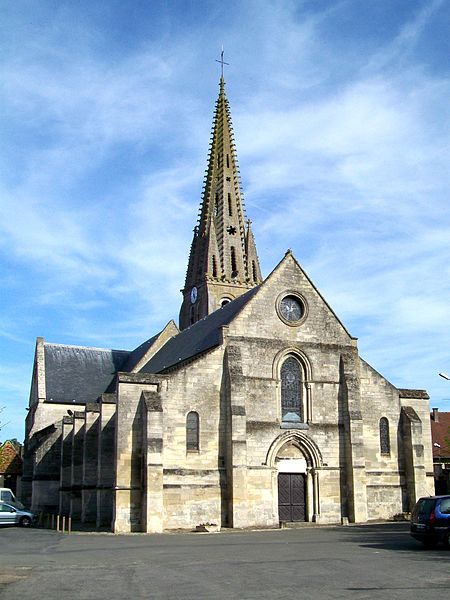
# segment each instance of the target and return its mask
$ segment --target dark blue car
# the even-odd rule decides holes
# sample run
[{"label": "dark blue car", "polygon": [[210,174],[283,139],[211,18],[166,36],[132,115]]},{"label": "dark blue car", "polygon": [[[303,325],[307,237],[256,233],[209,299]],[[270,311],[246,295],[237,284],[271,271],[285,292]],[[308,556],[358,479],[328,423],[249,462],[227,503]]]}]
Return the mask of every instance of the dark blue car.
[{"label": "dark blue car", "polygon": [[450,495],[441,496],[432,496],[420,498],[417,502],[411,514],[411,526],[410,531],[412,536],[427,546],[434,546],[441,542],[450,550]]}]

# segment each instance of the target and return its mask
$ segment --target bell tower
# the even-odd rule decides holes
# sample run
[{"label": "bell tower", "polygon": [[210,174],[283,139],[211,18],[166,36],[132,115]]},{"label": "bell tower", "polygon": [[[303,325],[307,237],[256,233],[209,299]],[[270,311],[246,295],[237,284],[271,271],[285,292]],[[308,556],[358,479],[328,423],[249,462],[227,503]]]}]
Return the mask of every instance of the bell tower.
[{"label": "bell tower", "polygon": [[250,220],[246,221],[229,105],[225,92],[225,84],[222,72],[219,85],[219,94],[215,108],[210,147],[198,222],[195,228],[191,247],[185,284],[182,290],[183,300],[180,312],[180,329],[184,329],[262,282],[262,277]]}]

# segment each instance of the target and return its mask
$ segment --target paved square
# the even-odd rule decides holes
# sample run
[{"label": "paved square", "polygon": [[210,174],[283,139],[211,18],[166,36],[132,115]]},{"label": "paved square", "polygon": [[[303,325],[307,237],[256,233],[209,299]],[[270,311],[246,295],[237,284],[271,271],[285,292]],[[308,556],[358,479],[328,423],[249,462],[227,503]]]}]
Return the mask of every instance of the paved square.
[{"label": "paved square", "polygon": [[234,531],[217,534],[112,535],[108,534],[58,534],[47,530],[10,528],[0,529],[0,598],[4,600],[57,599],[82,600],[150,599],[237,599],[242,600],[299,598],[304,599],[402,599],[441,600],[450,595],[450,552],[444,549],[427,550],[409,536],[407,523],[395,524],[336,527],[306,527],[298,529],[248,532]]}]

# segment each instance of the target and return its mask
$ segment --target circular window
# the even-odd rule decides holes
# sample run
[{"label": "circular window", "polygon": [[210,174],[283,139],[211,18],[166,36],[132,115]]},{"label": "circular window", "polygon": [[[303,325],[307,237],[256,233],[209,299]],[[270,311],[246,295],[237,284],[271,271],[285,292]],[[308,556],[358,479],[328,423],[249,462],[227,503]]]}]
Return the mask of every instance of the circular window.
[{"label": "circular window", "polygon": [[284,293],[278,298],[277,309],[279,316],[287,325],[297,325],[305,319],[307,311],[305,301],[299,294],[289,293]]}]

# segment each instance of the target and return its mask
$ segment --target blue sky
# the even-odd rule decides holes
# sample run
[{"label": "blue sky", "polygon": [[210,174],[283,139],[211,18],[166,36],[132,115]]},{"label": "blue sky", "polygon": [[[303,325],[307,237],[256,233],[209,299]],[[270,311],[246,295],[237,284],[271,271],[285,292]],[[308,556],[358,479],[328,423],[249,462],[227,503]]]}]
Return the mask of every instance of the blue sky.
[{"label": "blue sky", "polygon": [[360,355],[398,387],[427,388],[433,406],[450,411],[450,383],[438,377],[438,371],[450,371],[449,333],[450,315],[450,4],[449,0],[169,1],[7,1],[2,2],[0,33],[1,112],[0,189],[0,271],[2,319],[0,326],[0,419],[6,423],[0,438],[23,437],[36,335],[56,343],[132,349],[178,315],[190,242],[200,200],[214,104],[218,91],[220,45],[225,47],[227,94],[230,100],[247,213],[252,220],[263,272],[267,276],[289,247],[352,334],[359,338]]}]

